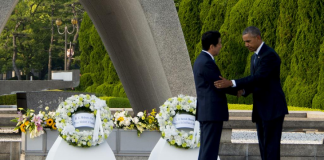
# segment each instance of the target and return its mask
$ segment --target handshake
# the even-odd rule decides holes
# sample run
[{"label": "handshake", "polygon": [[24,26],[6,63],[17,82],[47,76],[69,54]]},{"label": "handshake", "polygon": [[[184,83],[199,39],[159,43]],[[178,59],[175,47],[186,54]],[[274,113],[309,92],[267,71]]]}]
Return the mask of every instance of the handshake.
[{"label": "handshake", "polygon": [[[221,80],[216,81],[214,82],[214,86],[219,89],[231,87],[233,86],[233,84],[231,80],[228,80],[220,76],[219,76]],[[239,97],[243,95],[244,95],[244,90],[242,89],[243,90],[238,90],[237,93],[237,97]]]}]

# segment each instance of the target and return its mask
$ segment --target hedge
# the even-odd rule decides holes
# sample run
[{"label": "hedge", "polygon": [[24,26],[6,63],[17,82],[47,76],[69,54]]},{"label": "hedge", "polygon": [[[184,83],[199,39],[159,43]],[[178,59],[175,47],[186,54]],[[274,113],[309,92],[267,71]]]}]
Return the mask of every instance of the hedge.
[{"label": "hedge", "polygon": [[200,16],[200,11],[198,6],[202,3],[202,0],[182,0],[179,7],[179,10],[178,14],[182,29],[184,33],[185,40],[187,45],[187,47],[191,61],[192,65],[194,62],[195,52],[195,48],[196,44],[200,41],[200,32],[202,25],[202,23],[199,16]]},{"label": "hedge", "polygon": [[317,109],[324,109],[324,41],[321,46],[321,50],[319,56],[320,71],[319,76],[319,83],[317,87],[317,92],[314,97],[312,103],[312,108]]},{"label": "hedge", "polygon": [[324,22],[323,9],[324,5],[322,0],[298,0],[297,19],[297,25],[296,38],[294,43],[293,54],[291,58],[291,69],[290,73],[286,78],[284,86],[286,95],[289,105],[309,107],[312,107],[312,103],[313,99],[318,92],[324,92],[317,89],[319,82],[319,77],[320,69],[319,60],[320,46],[323,41]]},{"label": "hedge", "polygon": [[16,94],[11,94],[13,95],[4,95],[0,96],[0,105],[16,105],[17,103],[17,99]]},{"label": "hedge", "polygon": [[100,99],[105,100],[106,100],[106,102],[109,108],[132,108],[130,104],[128,99],[127,98],[115,97],[99,97]]}]

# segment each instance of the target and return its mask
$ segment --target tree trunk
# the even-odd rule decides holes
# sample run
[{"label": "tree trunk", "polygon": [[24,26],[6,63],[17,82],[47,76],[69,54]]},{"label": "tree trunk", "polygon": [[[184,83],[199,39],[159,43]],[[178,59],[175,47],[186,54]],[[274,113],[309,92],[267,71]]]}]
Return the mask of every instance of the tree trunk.
[{"label": "tree trunk", "polygon": [[[53,21],[54,11],[54,7],[52,4],[51,20],[52,18],[51,25],[51,29],[52,33],[51,34],[51,38],[49,51],[49,55],[48,70],[48,80],[49,80],[53,79],[51,77],[51,65],[52,67],[51,62],[51,54],[54,38],[54,24],[53,26],[54,20]],[[54,4],[55,0],[53,0],[53,2]]]},{"label": "tree trunk", "polygon": [[17,77],[18,77],[18,80],[21,80],[21,77],[18,69],[15,62],[16,60],[17,53],[16,38],[16,34],[13,34],[13,55],[12,62],[13,68]]}]

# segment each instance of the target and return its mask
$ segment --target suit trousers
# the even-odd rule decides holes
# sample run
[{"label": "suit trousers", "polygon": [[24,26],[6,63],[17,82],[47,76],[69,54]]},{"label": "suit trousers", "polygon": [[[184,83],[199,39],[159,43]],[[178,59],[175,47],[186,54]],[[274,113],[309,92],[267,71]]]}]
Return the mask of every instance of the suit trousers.
[{"label": "suit trousers", "polygon": [[198,160],[217,160],[218,155],[221,136],[223,125],[223,121],[200,121],[200,127],[201,131],[200,140],[200,147]]},{"label": "suit trousers", "polygon": [[281,116],[273,120],[267,121],[260,120],[256,122],[257,131],[259,143],[259,147],[262,160],[280,160],[280,144],[282,132],[283,123],[284,119],[285,116]]}]

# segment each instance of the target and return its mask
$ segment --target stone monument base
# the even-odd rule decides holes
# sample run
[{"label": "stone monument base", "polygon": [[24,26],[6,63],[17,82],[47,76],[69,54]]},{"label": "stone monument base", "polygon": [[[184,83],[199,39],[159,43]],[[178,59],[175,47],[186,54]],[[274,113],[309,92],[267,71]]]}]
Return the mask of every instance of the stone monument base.
[{"label": "stone monument base", "polygon": [[149,160],[170,160],[174,159],[181,160],[197,160],[198,158],[199,152],[199,148],[191,149],[187,149],[177,148],[174,146],[172,146],[168,143],[162,138],[161,137],[152,151],[150,155]]},{"label": "stone monument base", "polygon": [[106,141],[97,146],[92,147],[88,148],[84,148],[73,146],[70,145],[66,142],[59,136],[56,140],[49,152],[47,158],[46,156],[46,160],[69,160],[73,159],[78,160],[90,160],[94,159],[99,160],[108,160],[106,159],[112,160],[116,160],[114,154]]}]

